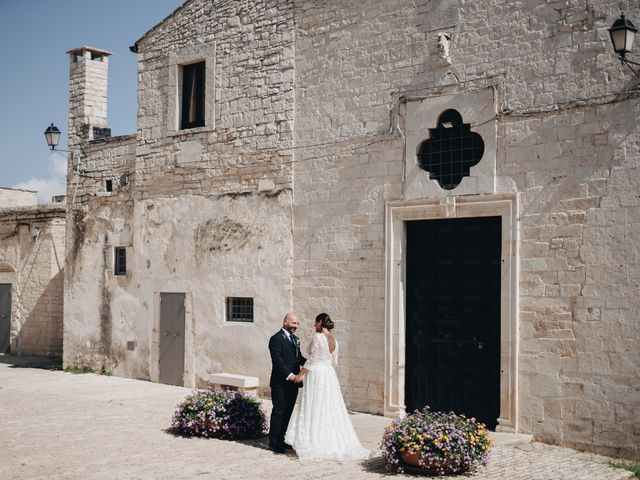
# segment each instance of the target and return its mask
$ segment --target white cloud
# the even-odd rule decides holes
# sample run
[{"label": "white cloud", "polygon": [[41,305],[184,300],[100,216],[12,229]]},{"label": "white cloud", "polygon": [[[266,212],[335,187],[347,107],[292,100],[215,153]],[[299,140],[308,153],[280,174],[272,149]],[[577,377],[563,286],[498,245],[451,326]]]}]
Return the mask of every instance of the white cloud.
[{"label": "white cloud", "polygon": [[13,188],[32,190],[38,192],[38,203],[42,204],[51,202],[52,196],[57,195],[62,195],[66,193],[66,173],[67,165],[66,158],[53,152],[48,159],[49,178],[32,178],[24,182],[14,185]]}]

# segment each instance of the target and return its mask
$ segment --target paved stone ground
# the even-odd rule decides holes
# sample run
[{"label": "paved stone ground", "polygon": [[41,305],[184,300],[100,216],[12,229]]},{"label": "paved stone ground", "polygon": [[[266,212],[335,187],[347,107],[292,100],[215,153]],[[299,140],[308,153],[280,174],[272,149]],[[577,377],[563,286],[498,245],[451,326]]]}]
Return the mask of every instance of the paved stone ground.
[{"label": "paved stone ground", "polygon": [[[275,455],[267,449],[263,441],[230,442],[211,439],[187,439],[173,436],[166,432],[174,407],[189,393],[189,389],[134,380],[88,374],[76,375],[35,366],[27,360],[0,355],[0,478],[5,479],[229,479],[317,479],[326,478],[354,480],[385,477],[412,478],[408,475],[396,475],[384,470],[376,444],[390,419],[366,414],[354,414],[352,418],[363,444],[376,452],[374,458],[363,463],[343,463],[324,462],[301,464],[293,454]],[[570,450],[522,440],[522,436],[497,436],[490,463],[471,477],[449,477],[483,479],[630,479],[629,472],[609,467],[605,457],[583,454]],[[270,403],[265,401],[265,409],[270,409]]]}]

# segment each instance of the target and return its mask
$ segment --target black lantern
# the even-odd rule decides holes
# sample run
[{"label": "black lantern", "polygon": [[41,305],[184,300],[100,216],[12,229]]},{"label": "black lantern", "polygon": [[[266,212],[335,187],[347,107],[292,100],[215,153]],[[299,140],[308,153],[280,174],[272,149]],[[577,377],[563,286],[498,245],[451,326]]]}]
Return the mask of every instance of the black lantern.
[{"label": "black lantern", "polygon": [[623,59],[631,50],[635,34],[638,30],[631,21],[626,19],[623,12],[621,15],[608,30],[610,34],[615,53],[616,53]]},{"label": "black lantern", "polygon": [[47,128],[44,133],[47,144],[53,151],[58,144],[61,133],[59,129],[52,123]]}]

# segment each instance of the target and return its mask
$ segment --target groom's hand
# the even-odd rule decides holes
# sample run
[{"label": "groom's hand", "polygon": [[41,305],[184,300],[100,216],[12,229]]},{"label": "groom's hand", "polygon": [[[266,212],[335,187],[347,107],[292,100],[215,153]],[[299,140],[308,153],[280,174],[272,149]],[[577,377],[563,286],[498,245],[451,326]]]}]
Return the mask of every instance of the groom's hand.
[{"label": "groom's hand", "polygon": [[299,374],[295,376],[294,380],[295,384],[296,382],[297,384],[302,382],[302,378],[304,378]]}]

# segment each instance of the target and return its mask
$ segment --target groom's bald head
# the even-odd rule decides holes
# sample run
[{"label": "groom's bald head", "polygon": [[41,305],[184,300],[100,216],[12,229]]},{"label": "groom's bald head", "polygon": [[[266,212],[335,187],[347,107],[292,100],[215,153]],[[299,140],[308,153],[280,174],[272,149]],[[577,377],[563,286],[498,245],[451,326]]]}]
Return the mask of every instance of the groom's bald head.
[{"label": "groom's bald head", "polygon": [[295,332],[299,325],[299,318],[297,314],[293,312],[288,312],[285,316],[283,320],[283,328],[291,333]]}]

